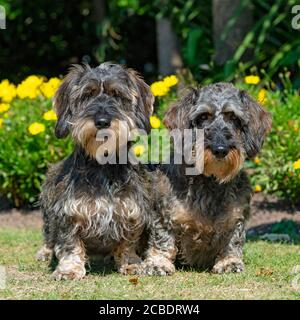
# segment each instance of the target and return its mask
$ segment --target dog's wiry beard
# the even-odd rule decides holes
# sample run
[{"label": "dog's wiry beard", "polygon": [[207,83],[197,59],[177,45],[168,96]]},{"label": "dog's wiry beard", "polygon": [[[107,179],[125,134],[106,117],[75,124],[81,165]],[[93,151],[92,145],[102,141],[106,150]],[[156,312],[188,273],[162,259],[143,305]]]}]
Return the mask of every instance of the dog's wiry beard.
[{"label": "dog's wiry beard", "polygon": [[217,159],[212,153],[210,149],[206,149],[204,152],[204,176],[214,176],[220,183],[224,183],[229,181],[233,179],[239,171],[243,163],[245,158],[242,152],[237,149],[231,149],[228,154],[224,159]]},{"label": "dog's wiry beard", "polygon": [[96,160],[99,155],[99,149],[105,144],[105,148],[109,154],[118,153],[119,150],[127,144],[128,140],[128,132],[129,128],[121,121],[116,119],[112,121],[110,125],[107,129],[113,133],[115,136],[107,139],[99,139],[97,135],[99,130],[96,127],[93,120],[80,120],[76,122],[72,131],[72,135],[75,142],[82,146],[86,153],[90,156]]}]

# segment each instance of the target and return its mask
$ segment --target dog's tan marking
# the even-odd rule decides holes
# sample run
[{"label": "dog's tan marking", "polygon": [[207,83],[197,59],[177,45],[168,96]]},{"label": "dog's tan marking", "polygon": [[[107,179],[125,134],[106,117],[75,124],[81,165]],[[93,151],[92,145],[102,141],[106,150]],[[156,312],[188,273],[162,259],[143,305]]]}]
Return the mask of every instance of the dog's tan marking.
[{"label": "dog's tan marking", "polygon": [[204,175],[209,176],[215,176],[221,183],[229,181],[233,179],[239,171],[243,163],[245,158],[238,149],[231,149],[228,154],[224,159],[220,159],[215,158],[210,149],[206,149],[204,152]]}]

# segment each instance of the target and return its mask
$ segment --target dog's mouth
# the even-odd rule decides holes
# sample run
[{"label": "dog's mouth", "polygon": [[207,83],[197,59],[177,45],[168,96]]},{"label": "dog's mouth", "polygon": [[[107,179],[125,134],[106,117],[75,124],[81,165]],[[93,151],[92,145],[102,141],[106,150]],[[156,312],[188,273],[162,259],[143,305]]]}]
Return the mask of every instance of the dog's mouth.
[{"label": "dog's mouth", "polygon": [[239,171],[244,161],[244,156],[239,150],[235,148],[231,148],[226,156],[222,157],[218,157],[214,155],[210,148],[206,148],[204,152],[204,172],[203,172],[205,176],[215,176],[220,183],[224,183],[229,181],[233,179]]}]

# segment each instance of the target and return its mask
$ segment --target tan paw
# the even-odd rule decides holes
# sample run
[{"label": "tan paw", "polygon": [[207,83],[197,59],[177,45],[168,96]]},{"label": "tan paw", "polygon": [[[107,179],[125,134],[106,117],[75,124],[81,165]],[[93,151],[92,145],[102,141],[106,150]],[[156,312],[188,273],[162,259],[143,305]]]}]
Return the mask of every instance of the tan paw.
[{"label": "tan paw", "polygon": [[122,265],[119,269],[119,272],[124,275],[135,275],[140,274],[141,266],[141,264],[140,263],[136,263],[134,264],[126,264]]},{"label": "tan paw", "polygon": [[218,274],[234,272],[232,273],[238,273],[243,272],[244,268],[244,264],[242,260],[240,258],[234,257],[229,257],[218,261],[214,266],[212,270],[212,272]]},{"label": "tan paw", "polygon": [[86,273],[86,270],[84,266],[77,264],[78,265],[73,265],[72,267],[69,265],[58,265],[55,271],[53,272],[52,277],[53,279],[58,281],[61,280],[78,280],[83,279]]},{"label": "tan paw", "polygon": [[122,259],[118,259],[118,256],[115,256],[115,260],[118,267],[118,271],[122,274],[126,275],[129,274],[136,274],[135,270],[138,269],[142,261],[142,260],[139,256],[134,253],[130,255],[123,256]]},{"label": "tan paw", "polygon": [[163,276],[172,275],[175,271],[175,267],[173,263],[169,260],[164,258],[160,258],[162,259],[147,260],[140,265],[136,270],[135,274],[145,275],[154,276]]},{"label": "tan paw", "polygon": [[44,262],[46,261],[50,261],[52,257],[53,251],[53,250],[49,248],[45,245],[37,252],[36,257],[36,258],[38,261],[42,261]]}]

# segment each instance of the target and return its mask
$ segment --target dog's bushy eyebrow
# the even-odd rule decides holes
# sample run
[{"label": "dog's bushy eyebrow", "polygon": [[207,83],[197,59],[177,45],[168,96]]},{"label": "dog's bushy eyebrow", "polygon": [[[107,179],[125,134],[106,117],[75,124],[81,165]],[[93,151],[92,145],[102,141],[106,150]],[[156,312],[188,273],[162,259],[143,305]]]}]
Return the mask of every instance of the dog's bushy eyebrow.
[{"label": "dog's bushy eyebrow", "polygon": [[236,116],[242,120],[248,120],[246,119],[245,118],[245,114],[237,104],[233,103],[226,103],[222,108],[222,113],[229,113],[231,112],[235,114],[235,116]]},{"label": "dog's bushy eyebrow", "polygon": [[216,108],[214,105],[204,102],[202,103],[200,103],[197,107],[197,113],[204,113],[204,112],[213,114],[214,112],[215,114]]},{"label": "dog's bushy eyebrow", "polygon": [[213,105],[206,102],[202,102],[193,110],[192,108],[190,114],[190,118],[196,119],[194,118],[196,118],[200,115],[204,113],[208,113],[209,114],[214,115],[216,111],[216,107]]},{"label": "dog's bushy eyebrow", "polygon": [[80,89],[80,96],[81,96],[87,93],[94,93],[95,95],[99,93],[100,93],[101,89],[101,82],[96,79],[90,79],[87,83],[83,84],[83,85]]},{"label": "dog's bushy eyebrow", "polygon": [[111,94],[115,94],[121,97],[126,98],[130,100],[131,99],[131,95],[127,85],[123,85],[123,84],[117,81],[109,80],[110,79],[103,81],[103,88],[106,93]]}]

